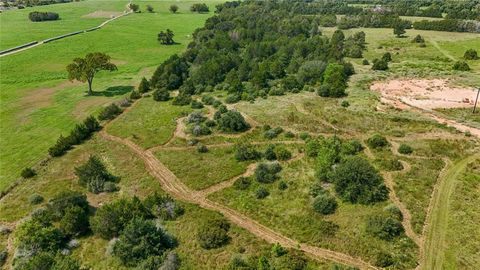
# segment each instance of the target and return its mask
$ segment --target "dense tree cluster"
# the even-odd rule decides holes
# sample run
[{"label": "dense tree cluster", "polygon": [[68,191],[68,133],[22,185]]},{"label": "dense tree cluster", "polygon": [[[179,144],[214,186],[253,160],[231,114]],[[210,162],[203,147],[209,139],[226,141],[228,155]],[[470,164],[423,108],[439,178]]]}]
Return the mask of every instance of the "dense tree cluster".
[{"label": "dense tree cluster", "polygon": [[276,95],[288,92],[298,92],[308,85],[319,87],[324,84],[323,95],[335,97],[344,95],[348,78],[353,72],[353,67],[343,60],[343,56],[347,54],[358,57],[364,45],[364,35],[359,34],[347,42],[341,31],[335,33],[332,39],[322,36],[318,27],[325,23],[325,16],[302,16],[311,12],[308,8],[309,4],[300,2],[290,3],[267,1],[246,1],[244,2],[229,2],[217,6],[217,14],[207,20],[204,27],[196,30],[194,34],[194,41],[189,44],[187,51],[180,56],[173,56],[160,65],[150,80],[154,89],[179,90],[180,95],[191,95],[216,90],[224,90],[228,92],[228,102],[235,102],[239,100],[250,100],[260,96]]},{"label": "dense tree cluster", "polygon": [[65,191],[54,196],[45,207],[38,209],[31,214],[31,218],[20,224],[16,230],[15,237],[15,242],[17,246],[17,256],[14,262],[16,269],[59,269],[76,270],[80,269],[79,263],[74,259],[66,255],[61,255],[70,253],[69,248],[67,244],[72,237],[81,236],[89,231],[89,223],[88,219],[89,211],[89,206],[85,195],[71,191]]},{"label": "dense tree cluster", "polygon": [[55,157],[61,156],[65,153],[72,148],[72,146],[80,144],[91,136],[94,132],[99,131],[101,127],[99,123],[95,117],[91,116],[84,120],[82,124],[77,124],[67,137],[60,136],[57,141],[55,145],[49,148],[48,152],[49,152],[50,156]]},{"label": "dense tree cluster", "polygon": [[58,20],[59,18],[59,14],[54,12],[43,12],[35,11],[29,13],[29,17],[30,21],[35,22],[45,21]]},{"label": "dense tree cluster", "polygon": [[467,32],[480,33],[480,21],[469,20],[445,19],[443,20],[434,20],[436,21],[425,20],[417,21],[413,23],[413,28],[419,30],[433,30],[438,31],[461,32]]}]

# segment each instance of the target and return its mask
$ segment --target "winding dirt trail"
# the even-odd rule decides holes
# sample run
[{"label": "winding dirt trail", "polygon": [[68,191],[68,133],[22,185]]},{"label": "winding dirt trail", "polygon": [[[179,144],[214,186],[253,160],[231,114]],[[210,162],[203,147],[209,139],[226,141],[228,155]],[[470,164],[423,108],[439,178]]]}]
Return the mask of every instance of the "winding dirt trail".
[{"label": "winding dirt trail", "polygon": [[376,268],[360,259],[341,253],[300,243],[294,240],[280,234],[250,218],[236,211],[218,203],[211,201],[205,197],[205,192],[191,190],[184,184],[165,166],[153,155],[152,151],[146,151],[131,141],[108,134],[104,129],[98,134],[108,140],[122,144],[128,147],[135,153],[144,160],[147,168],[151,175],[157,178],[164,190],[177,199],[196,204],[204,208],[220,212],[229,220],[239,226],[249,231],[255,235],[271,243],[278,243],[285,247],[302,250],[308,255],[315,259],[325,259],[344,264],[358,267],[362,269],[376,269]]}]

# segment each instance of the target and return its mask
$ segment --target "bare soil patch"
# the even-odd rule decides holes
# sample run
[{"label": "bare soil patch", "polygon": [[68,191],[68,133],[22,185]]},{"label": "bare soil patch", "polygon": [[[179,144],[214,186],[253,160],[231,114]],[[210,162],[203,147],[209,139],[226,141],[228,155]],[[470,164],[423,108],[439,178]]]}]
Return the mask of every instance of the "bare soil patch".
[{"label": "bare soil patch", "polygon": [[448,80],[440,79],[406,79],[402,80],[392,80],[384,82],[376,82],[371,87],[372,90],[382,93],[382,101],[404,110],[405,105],[426,110],[432,110],[438,108],[464,108],[473,107],[476,93],[474,88],[455,87],[450,86]]},{"label": "bare soil patch", "polygon": [[112,18],[117,17],[123,14],[123,12],[113,11],[105,11],[99,10],[88,14],[87,14],[81,17],[86,18]]}]

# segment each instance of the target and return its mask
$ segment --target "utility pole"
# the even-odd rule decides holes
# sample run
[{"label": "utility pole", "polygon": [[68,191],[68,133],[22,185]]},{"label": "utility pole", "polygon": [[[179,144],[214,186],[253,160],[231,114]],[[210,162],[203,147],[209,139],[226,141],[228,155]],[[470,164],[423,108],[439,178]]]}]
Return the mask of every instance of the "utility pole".
[{"label": "utility pole", "polygon": [[476,99],[474,104],[473,113],[474,113],[476,112],[476,108],[478,100],[480,93],[480,88],[479,86],[477,93]]}]

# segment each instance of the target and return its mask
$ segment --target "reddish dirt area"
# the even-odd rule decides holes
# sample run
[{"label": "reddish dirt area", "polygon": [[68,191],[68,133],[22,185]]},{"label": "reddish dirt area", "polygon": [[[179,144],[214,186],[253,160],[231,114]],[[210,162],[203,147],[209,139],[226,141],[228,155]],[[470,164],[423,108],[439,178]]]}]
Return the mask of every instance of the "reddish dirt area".
[{"label": "reddish dirt area", "polygon": [[381,93],[381,102],[392,106],[398,109],[404,110],[408,109],[415,110],[432,119],[440,123],[453,127],[462,132],[468,132],[473,135],[480,138],[480,129],[469,126],[436,114],[432,109],[445,108],[473,108],[476,96],[476,90],[472,88],[458,87],[451,86],[448,80],[440,79],[398,79],[382,82],[376,82],[371,85],[371,89]]}]

